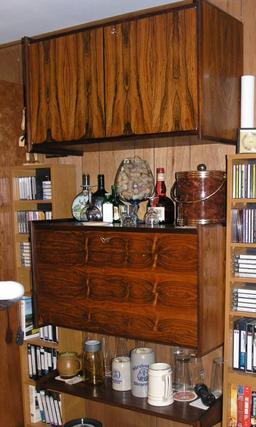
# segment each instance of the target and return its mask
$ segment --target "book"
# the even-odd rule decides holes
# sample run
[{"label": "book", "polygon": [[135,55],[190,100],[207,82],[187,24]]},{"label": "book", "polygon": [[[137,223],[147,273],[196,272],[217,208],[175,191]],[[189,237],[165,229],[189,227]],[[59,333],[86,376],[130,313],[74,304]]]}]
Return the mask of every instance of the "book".
[{"label": "book", "polygon": [[254,319],[247,318],[243,318],[239,320],[239,369],[243,371],[245,371],[246,367],[246,359],[247,355],[246,351],[247,335],[247,324],[251,322]]},{"label": "book", "polygon": [[233,324],[233,364],[233,368],[235,369],[239,369],[239,337],[240,333],[239,328],[239,320],[235,320]]},{"label": "book", "polygon": [[253,341],[254,331],[255,321],[253,321],[247,323],[246,336],[246,372],[252,372],[253,368],[252,369],[253,359]]},{"label": "book", "polygon": [[245,400],[244,391],[244,386],[242,385],[238,385],[237,388],[237,427],[244,427],[244,398]]},{"label": "book", "polygon": [[230,393],[230,416],[228,422],[228,426],[231,427],[237,427],[237,388],[236,384],[231,384]]},{"label": "book", "polygon": [[251,386],[245,385],[244,388],[244,412],[243,427],[251,427],[251,407],[252,391]]},{"label": "book", "polygon": [[20,305],[20,321],[21,329],[24,335],[24,340],[26,340],[34,337],[39,336],[39,329],[34,327],[33,319],[32,298],[33,297],[28,296],[24,296],[21,298]]},{"label": "book", "polygon": [[41,420],[44,424],[46,422],[45,417],[44,410],[43,406],[42,399],[40,392],[37,392],[37,397],[40,413],[41,416]]},{"label": "book", "polygon": [[31,423],[36,423],[40,421],[41,421],[41,415],[39,407],[38,399],[36,389],[34,385],[29,385],[29,393],[30,411],[30,415]]}]

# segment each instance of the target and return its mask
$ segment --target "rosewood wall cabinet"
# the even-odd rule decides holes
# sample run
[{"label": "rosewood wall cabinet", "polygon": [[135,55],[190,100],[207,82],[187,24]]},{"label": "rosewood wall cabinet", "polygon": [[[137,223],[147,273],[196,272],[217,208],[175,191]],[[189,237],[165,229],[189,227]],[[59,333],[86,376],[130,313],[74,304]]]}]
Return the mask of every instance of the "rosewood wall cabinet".
[{"label": "rosewood wall cabinet", "polygon": [[[255,224],[256,182],[256,154],[239,154],[228,157],[227,178],[227,233],[226,256],[226,298],[225,307],[224,378],[223,413],[223,426],[231,426],[242,423],[241,418],[236,420],[237,414],[241,417],[241,412],[238,408],[237,404],[239,400],[246,399],[249,409],[252,399],[252,392],[256,390],[255,361],[255,344],[256,334],[254,324],[256,324],[255,303],[256,281],[255,265],[256,253]],[[240,386],[240,396],[238,400],[238,386]],[[249,387],[242,392],[244,386]]]},{"label": "rosewood wall cabinet", "polygon": [[162,228],[152,230],[143,228],[125,230],[119,227],[92,227],[70,222],[37,222],[32,224],[33,286],[36,318],[38,325],[52,324],[106,334],[139,339],[159,343],[189,347],[203,355],[223,344],[224,288],[224,226],[207,226],[186,230]]},{"label": "rosewood wall cabinet", "polygon": [[[120,336],[153,342],[188,347],[203,355],[223,344],[224,307],[224,275],[225,227],[218,225],[201,226],[196,229],[178,229],[160,226],[156,228],[123,228],[119,226],[91,226],[64,220],[63,221],[39,222],[33,223],[31,233],[33,264],[33,285],[36,320],[39,326],[50,323],[69,328],[91,332]],[[156,408],[132,397],[128,391],[123,396],[111,390],[111,382],[106,382],[105,386],[93,391],[83,383],[69,387],[52,377],[40,382],[40,386],[79,397],[187,424],[206,427],[217,424],[221,418],[221,405],[220,401],[209,411],[205,412],[185,404],[176,403],[167,408]]]},{"label": "rosewood wall cabinet", "polygon": [[242,72],[242,23],[204,0],[197,1],[166,7],[150,13],[121,17],[117,20],[75,32],[46,38],[25,39],[25,58],[26,72],[25,77],[27,112],[27,139],[31,150],[43,152],[52,149],[85,149],[86,142],[136,135],[176,134],[196,134],[200,137],[230,142],[236,140],[236,130],[239,125],[240,79]]}]

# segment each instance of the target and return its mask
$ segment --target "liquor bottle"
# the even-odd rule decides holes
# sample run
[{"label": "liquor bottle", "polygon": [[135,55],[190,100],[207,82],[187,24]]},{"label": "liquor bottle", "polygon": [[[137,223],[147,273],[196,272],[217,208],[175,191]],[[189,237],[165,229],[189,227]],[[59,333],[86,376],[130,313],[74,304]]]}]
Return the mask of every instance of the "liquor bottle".
[{"label": "liquor bottle", "polygon": [[106,193],[104,198],[102,207],[103,219],[104,222],[112,223],[113,221],[113,204],[111,200],[111,193]]},{"label": "liquor bottle", "polygon": [[110,199],[113,205],[113,223],[120,223],[121,221],[121,216],[124,210],[124,204],[119,198],[116,191],[116,187],[117,186],[113,185],[111,187],[111,195]]},{"label": "liquor bottle", "polygon": [[103,214],[102,207],[106,192],[105,187],[105,183],[104,176],[103,174],[99,174],[98,177],[98,186],[97,191],[92,194],[92,201],[96,207],[100,210],[101,216],[101,221],[103,217]]},{"label": "liquor bottle", "polygon": [[174,210],[175,212],[174,204],[170,198],[166,196],[165,173],[164,168],[160,167],[156,169],[156,176],[155,195],[151,203],[151,207],[156,207],[159,214],[159,223],[166,224],[174,224]]},{"label": "liquor bottle", "polygon": [[87,173],[87,175],[83,174],[82,181],[82,190],[74,199],[72,203],[72,213],[74,218],[78,221],[87,221],[86,211],[89,200],[90,192],[90,177]]}]

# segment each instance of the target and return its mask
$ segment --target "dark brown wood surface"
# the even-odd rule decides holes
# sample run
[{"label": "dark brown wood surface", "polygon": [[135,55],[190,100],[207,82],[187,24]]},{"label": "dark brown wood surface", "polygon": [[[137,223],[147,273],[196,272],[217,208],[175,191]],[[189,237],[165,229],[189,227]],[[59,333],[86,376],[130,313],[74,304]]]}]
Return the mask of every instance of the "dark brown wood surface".
[{"label": "dark brown wood surface", "polygon": [[[59,230],[36,223],[32,225],[32,244],[36,319],[40,326],[47,323],[106,334],[122,336],[156,342],[194,348],[205,354],[223,343],[222,316],[219,321],[220,329],[216,333],[214,322],[219,314],[219,304],[222,300],[222,293],[211,300],[202,297],[205,290],[213,292],[223,288],[223,279],[215,268],[215,263],[220,264],[224,258],[224,249],[221,245],[224,233],[223,226],[206,226],[200,229],[201,237],[198,242],[198,235],[184,232],[167,233],[126,231],[98,230],[91,231],[89,227],[72,228],[72,223],[69,223],[69,230],[61,229],[61,223],[55,222]],[[202,340],[203,330],[208,329],[210,339]],[[208,246],[207,254],[203,251]],[[203,323],[199,325],[199,318]],[[211,308],[209,316],[209,303]],[[216,240],[214,233],[218,236]]]},{"label": "dark brown wood surface", "polygon": [[[72,147],[76,146],[76,152],[86,150],[89,142],[105,142],[110,139],[147,135],[154,139],[158,135],[166,135],[197,134],[201,138],[232,142],[236,141],[236,130],[239,125],[240,93],[240,77],[242,73],[242,24],[229,15],[203,0],[189,5],[181,5],[141,15],[137,17],[107,20],[107,24],[95,23],[93,29],[86,28],[82,31],[71,31],[66,35],[51,37],[43,36],[29,42],[25,50],[27,69],[25,83],[27,90],[27,133],[29,145],[36,144],[34,151],[43,153],[65,149],[72,154]],[[58,141],[58,145],[54,149],[54,141]]]},{"label": "dark brown wood surface", "polygon": [[200,103],[201,133],[203,137],[210,137],[216,139],[236,140],[237,136],[237,129],[240,125],[240,76],[243,75],[243,27],[242,23],[207,2],[202,2],[201,5],[200,36],[200,54],[201,58],[200,65]]},{"label": "dark brown wood surface", "polygon": [[216,400],[215,405],[207,410],[207,411],[190,406],[188,403],[175,401],[170,405],[162,407],[149,405],[147,402],[147,398],[137,398],[132,395],[130,391],[122,392],[116,391],[112,389],[111,379],[106,379],[104,384],[94,387],[92,387],[84,382],[81,382],[75,385],[67,385],[61,381],[56,380],[53,376],[57,374],[57,370],[50,375],[38,381],[38,387],[44,389],[44,388],[74,395],[95,401],[95,402],[104,403],[128,410],[136,411],[155,416],[168,419],[195,426],[196,427],[209,427],[214,425],[221,420],[221,413],[222,403],[221,399]]},{"label": "dark brown wood surface", "polygon": [[197,77],[196,10],[192,9],[180,10],[112,25],[106,27],[104,31],[105,41],[105,76],[106,98],[106,136],[159,133],[164,132],[194,130],[198,127],[197,100]]},{"label": "dark brown wood surface", "polygon": [[101,137],[105,135],[103,84],[103,32],[102,27],[94,30],[90,30],[39,42],[34,44],[28,44],[26,48],[27,58],[28,99],[29,113],[28,121],[30,128],[32,143],[39,143],[48,139],[58,141],[63,141],[73,139],[78,140],[83,137]]}]

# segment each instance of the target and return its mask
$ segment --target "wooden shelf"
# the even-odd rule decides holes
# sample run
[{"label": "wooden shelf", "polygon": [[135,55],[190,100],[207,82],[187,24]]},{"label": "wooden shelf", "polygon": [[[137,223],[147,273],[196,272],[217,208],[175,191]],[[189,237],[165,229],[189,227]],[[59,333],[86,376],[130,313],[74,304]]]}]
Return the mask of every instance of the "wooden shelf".
[{"label": "wooden shelf", "polygon": [[142,412],[146,414],[166,419],[199,427],[209,427],[214,425],[221,421],[222,403],[222,399],[217,399],[214,405],[206,411],[191,406],[187,403],[183,402],[175,402],[168,406],[162,407],[152,406],[148,404],[146,398],[137,398],[133,396],[130,391],[124,392],[113,391],[111,384],[111,379],[106,379],[105,384],[97,386],[91,386],[83,382],[73,385],[69,385],[64,382],[55,379],[55,375],[59,374],[55,371],[37,381],[37,386],[41,389],[47,389],[80,397],[86,399],[92,400],[97,402],[119,407],[138,412]]},{"label": "wooden shelf", "polygon": [[255,387],[256,385],[256,373],[248,373],[241,371],[237,371],[229,369],[228,373],[229,383],[235,384],[239,384],[248,385]]}]

